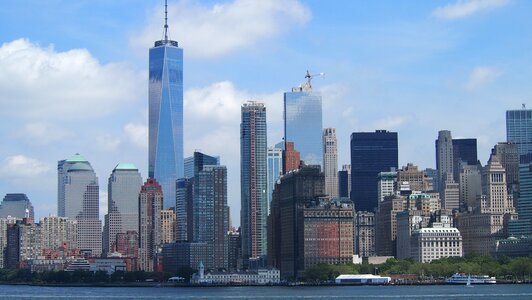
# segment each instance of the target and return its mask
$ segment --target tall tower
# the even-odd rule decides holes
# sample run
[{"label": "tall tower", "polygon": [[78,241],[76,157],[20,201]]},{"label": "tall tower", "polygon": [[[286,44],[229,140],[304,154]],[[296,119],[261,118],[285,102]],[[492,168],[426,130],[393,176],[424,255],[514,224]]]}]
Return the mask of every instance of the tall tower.
[{"label": "tall tower", "polygon": [[336,137],[335,128],[327,128],[323,130],[323,168],[325,176],[325,193],[330,196],[334,197],[338,197],[338,170],[337,147],[337,141]]},{"label": "tall tower", "polygon": [[138,197],[142,183],[142,177],[135,165],[127,163],[119,163],[113,170],[108,181],[108,215],[106,218],[106,235],[107,247],[104,251],[112,252],[116,237],[117,233],[125,233],[128,231],[136,231],[138,234]]},{"label": "tall tower", "polygon": [[518,145],[519,155],[525,155],[532,152],[532,109],[526,109],[524,103],[522,110],[508,110],[506,113],[506,125],[507,141]]},{"label": "tall tower", "polygon": [[155,42],[154,47],[149,49],[149,178],[155,178],[161,185],[164,197],[164,207],[172,207],[175,203],[175,184],[177,179],[183,177],[183,73],[183,49],[178,47],[178,42],[168,39],[166,11],[165,11],[164,39]]},{"label": "tall tower", "polygon": [[155,261],[158,248],[161,244],[162,239],[161,230],[161,213],[163,201],[162,189],[158,182],[152,178],[148,178],[148,179],[141,188],[138,199],[139,213],[138,221],[139,223],[139,258],[140,269],[149,272],[153,272],[156,266]]},{"label": "tall tower", "polygon": [[313,91],[309,80],[313,77],[307,73],[308,82],[298,87],[293,88],[291,92],[284,93],[284,133],[285,143],[292,142],[295,144],[295,148],[300,152],[301,159],[308,165],[318,165],[323,166],[322,124],[322,97],[320,92]]},{"label": "tall tower", "polygon": [[59,216],[77,220],[78,224],[77,229],[77,248],[84,252],[94,256],[99,256],[102,251],[102,225],[99,216],[99,190],[98,179],[91,165],[85,158],[78,154],[73,155],[70,159],[58,161],[58,212]]},{"label": "tall tower", "polygon": [[439,191],[443,190],[445,182],[447,181],[447,174],[450,174],[451,178],[453,175],[453,143],[450,130],[443,130],[438,132],[438,138],[435,142],[436,154],[436,165],[438,177],[437,183]]},{"label": "tall tower", "polygon": [[272,195],[273,190],[275,184],[281,175],[283,171],[283,149],[275,147],[269,147],[267,151],[267,175],[268,173],[267,183],[268,187],[267,192],[268,202],[268,206],[271,205]]},{"label": "tall tower", "polygon": [[251,101],[244,104],[241,109],[241,132],[240,136],[241,142],[241,221],[242,247],[242,255],[245,260],[252,258],[258,258],[266,255],[267,249],[267,211],[268,207],[267,198],[267,138],[266,115],[266,108],[263,103],[253,102]]},{"label": "tall tower", "polygon": [[393,168],[398,169],[398,137],[396,132],[389,132],[385,130],[378,130],[375,132],[356,132],[351,134],[351,198],[357,211],[365,211],[372,212],[377,208],[378,202],[378,174],[381,172],[386,172]]}]

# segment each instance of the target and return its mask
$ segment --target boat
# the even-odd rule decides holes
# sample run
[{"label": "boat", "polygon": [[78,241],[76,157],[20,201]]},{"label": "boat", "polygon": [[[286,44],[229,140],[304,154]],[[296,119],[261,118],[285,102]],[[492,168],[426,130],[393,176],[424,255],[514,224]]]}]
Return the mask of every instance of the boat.
[{"label": "boat", "polygon": [[494,284],[496,283],[496,279],[495,277],[491,277],[487,275],[466,275],[462,273],[456,273],[450,277],[446,279],[446,283],[451,284],[464,284],[468,285],[475,284]]}]

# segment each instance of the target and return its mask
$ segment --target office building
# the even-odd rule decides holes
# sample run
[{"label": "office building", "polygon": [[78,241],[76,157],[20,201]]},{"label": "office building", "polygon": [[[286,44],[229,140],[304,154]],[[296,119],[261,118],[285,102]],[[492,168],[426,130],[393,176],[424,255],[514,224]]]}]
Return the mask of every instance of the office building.
[{"label": "office building", "polygon": [[142,182],[142,177],[135,165],[127,163],[119,163],[113,170],[108,180],[108,214],[106,218],[105,232],[106,238],[103,240],[106,241],[104,252],[113,252],[116,234],[120,233],[124,233],[128,231],[138,231],[138,211],[138,198]]},{"label": "office building", "polygon": [[151,272],[157,270],[157,259],[158,249],[162,243],[161,228],[161,212],[163,204],[163,192],[161,187],[157,181],[153,178],[149,178],[142,186],[139,196],[139,261],[140,270]]},{"label": "office building", "polygon": [[431,182],[428,177],[423,170],[419,170],[417,166],[412,163],[408,163],[407,165],[402,167],[401,169],[397,171],[397,182],[408,182],[412,191],[420,191],[425,192],[433,190]]},{"label": "office building", "polygon": [[[128,231],[124,233],[119,233],[116,235],[114,252],[121,253],[122,257],[137,258],[139,257],[139,235],[137,230],[133,231]],[[136,269],[136,265],[135,267],[134,269]]]},{"label": "office building", "polygon": [[193,205],[194,183],[194,178],[179,178],[176,183],[176,232],[176,241],[184,242],[193,240]]},{"label": "office building", "polygon": [[458,210],[460,206],[459,203],[460,196],[460,192],[459,183],[455,182],[452,176],[454,176],[449,173],[445,173],[446,180],[442,182],[440,194],[441,200],[441,206],[446,209],[453,210]]},{"label": "office building", "polygon": [[325,176],[325,190],[326,194],[332,197],[338,197],[338,168],[337,147],[336,130],[333,128],[327,128],[323,130],[323,169]]},{"label": "office building", "polygon": [[438,177],[438,187],[440,192],[443,190],[445,182],[448,181],[447,173],[452,179],[454,175],[453,171],[454,169],[454,156],[452,139],[451,132],[447,130],[442,130],[438,132],[438,138],[435,142],[436,156],[436,165]]},{"label": "office building", "polygon": [[58,213],[59,217],[65,217],[77,221],[77,247],[84,255],[95,256],[99,256],[102,251],[102,225],[99,216],[99,190],[98,179],[91,165],[85,158],[76,153],[73,157],[58,162]]},{"label": "office building", "polygon": [[301,161],[300,152],[295,149],[295,147],[294,142],[286,142],[283,152],[283,174],[285,174],[291,171],[299,169]]},{"label": "office building", "polygon": [[232,230],[228,232],[228,270],[235,270],[240,269],[241,260],[242,254],[241,248],[242,244],[240,236],[240,232]]},{"label": "office building", "polygon": [[460,210],[463,211],[473,210],[473,208],[482,195],[481,182],[481,171],[479,165],[466,165],[461,168],[460,175],[459,187],[460,191]]},{"label": "office building", "polygon": [[383,130],[378,130],[375,132],[356,132],[351,134],[351,198],[357,211],[373,211],[377,208],[378,198],[377,177],[380,172],[390,171],[390,168],[398,169],[398,142],[397,133]]},{"label": "office building", "polygon": [[172,209],[165,209],[161,210],[161,218],[160,216],[161,223],[160,227],[161,231],[161,243],[169,243],[175,240],[175,229],[176,215],[174,210]]},{"label": "office building", "polygon": [[6,194],[0,206],[0,218],[6,218],[10,217],[22,219],[28,215],[31,220],[34,220],[34,211],[33,206],[28,198],[26,194],[20,193],[12,193],[10,194]]},{"label": "office building", "polygon": [[348,164],[342,166],[342,170],[338,172],[338,193],[339,197],[350,197],[351,189],[351,166],[352,165]]},{"label": "office building", "polygon": [[397,221],[397,214],[407,209],[409,204],[406,196],[394,195],[385,197],[384,201],[380,202],[377,210],[375,214],[375,251],[378,256],[394,256],[396,251]]},{"label": "office building", "polygon": [[397,180],[397,172],[395,171],[390,171],[388,172],[379,172],[377,176],[378,180],[377,193],[378,201],[380,202],[384,201],[385,197],[389,196],[394,194],[396,190]]},{"label": "office building", "polygon": [[266,194],[267,188],[267,140],[266,117],[266,108],[263,103],[253,102],[251,101],[244,104],[241,109],[241,129],[240,133],[241,165],[241,224],[242,254],[245,261],[254,258],[265,256],[267,251],[267,225],[268,199]]},{"label": "office building", "polygon": [[447,257],[463,257],[462,246],[462,237],[458,229],[450,226],[450,224],[440,223],[433,223],[430,228],[419,228],[412,231],[412,236],[410,241],[411,247],[411,256],[415,261],[423,263],[429,263],[434,260]]},{"label": "office building", "polygon": [[269,147],[267,151],[267,176],[268,174],[267,182],[268,190],[267,188],[268,204],[268,209],[272,199],[272,193],[275,183],[283,173],[283,149],[275,147]]},{"label": "office building", "polygon": [[453,180],[458,183],[459,179],[460,169],[462,165],[474,165],[478,164],[477,151],[477,140],[473,138],[468,138],[466,139],[452,139],[453,153]]},{"label": "office building", "polygon": [[164,272],[175,274],[181,269],[186,268],[196,269],[200,263],[204,262],[209,265],[213,265],[212,256],[209,256],[208,243],[182,242],[176,242],[164,244],[162,246],[163,268]]},{"label": "office building", "polygon": [[176,179],[184,177],[183,146],[183,49],[178,47],[178,43],[168,38],[168,27],[165,22],[164,33],[164,39],[156,41],[153,48],[149,50],[149,152],[148,178],[154,178],[160,183],[165,201],[163,208],[174,207]]},{"label": "office building", "polygon": [[506,174],[506,180],[508,187],[509,192],[515,192],[519,191],[519,165],[520,159],[518,145],[510,143],[497,143],[492,150],[492,154],[496,156],[504,169]]},{"label": "office building", "polygon": [[532,152],[532,109],[527,109],[523,103],[523,108],[519,110],[508,110],[506,113],[506,130],[507,142],[517,144],[518,148],[518,152],[520,156],[525,155]]},{"label": "office building", "polygon": [[372,212],[365,212],[359,211],[355,213],[354,228],[354,253],[360,257],[371,257],[376,255],[375,250],[375,214]]},{"label": "office building", "polygon": [[296,148],[300,153],[302,161],[307,165],[319,165],[323,168],[322,121],[322,99],[321,92],[313,91],[309,77],[309,81],[301,86],[293,88],[291,92],[284,93],[284,138],[285,142],[293,142]]}]

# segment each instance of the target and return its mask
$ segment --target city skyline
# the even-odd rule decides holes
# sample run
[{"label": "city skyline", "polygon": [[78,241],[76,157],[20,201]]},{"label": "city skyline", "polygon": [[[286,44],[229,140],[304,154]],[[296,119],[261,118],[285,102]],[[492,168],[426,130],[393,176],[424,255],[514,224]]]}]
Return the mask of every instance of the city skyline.
[{"label": "city skyline", "polygon": [[[388,3],[367,4],[358,11],[358,3],[333,3],[327,7],[324,3],[290,1],[283,7],[276,1],[266,2],[251,11],[257,22],[264,22],[270,30],[250,28],[251,32],[268,43],[244,35],[204,51],[199,46],[206,36],[213,36],[213,32],[192,34],[197,29],[178,18],[196,13],[184,20],[196,25],[206,16],[225,29],[235,24],[224,24],[214,12],[214,2],[194,3],[172,1],[170,9],[170,38],[179,41],[189,59],[185,55],[185,157],[195,149],[220,154],[222,164],[228,167],[229,203],[232,210],[233,224],[237,225],[240,205],[238,138],[240,105],[248,100],[265,101],[268,112],[268,147],[282,139],[282,92],[302,82],[305,70],[328,73],[325,78],[316,78],[313,83],[323,98],[323,127],[337,128],[339,166],[349,163],[349,135],[353,132],[383,129],[399,132],[399,167],[411,161],[422,168],[434,167],[433,141],[439,130],[448,129],[457,137],[479,138],[479,160],[485,164],[493,145],[506,140],[504,119],[506,110],[517,109],[529,99],[530,91],[526,84],[528,54],[523,53],[531,43],[519,40],[531,23],[521,17],[530,4],[519,1],[490,1],[500,4],[461,15],[455,13],[460,7],[455,0],[412,4],[408,13]],[[162,4],[104,4],[100,3],[58,4],[57,18],[73,12],[63,23],[73,25],[74,18],[90,6],[95,13],[69,29],[58,25],[43,14],[48,11],[35,2],[30,23],[49,26],[49,33],[39,33],[9,16],[26,7],[7,5],[0,13],[0,27],[9,29],[0,42],[0,63],[5,76],[0,78],[0,100],[4,107],[1,135],[8,142],[1,150],[0,193],[26,193],[35,207],[36,219],[56,212],[55,162],[78,152],[90,160],[99,178],[105,178],[117,163],[131,162],[138,166],[144,179],[147,175],[147,48],[162,35]],[[243,13],[247,1],[231,1],[222,3],[219,14]],[[498,25],[508,30],[510,17],[524,26],[505,36],[487,34]],[[341,28],[344,38],[358,32],[358,36],[336,45],[325,33],[335,28]],[[348,23],[348,15],[338,14],[338,20],[331,20],[342,5],[346,12],[370,12],[368,17]],[[396,61],[385,59],[381,48],[374,54],[366,53],[379,45],[400,51]],[[100,218],[105,212],[107,195],[105,185],[100,185]],[[90,86],[88,90],[76,83],[63,85],[57,83],[70,78]],[[287,30],[271,21],[278,18],[295,29]],[[133,17],[144,20],[143,26],[124,20]],[[395,42],[391,33],[398,33],[404,40]],[[117,50],[115,37],[127,49]],[[483,116],[477,116],[479,104],[486,110]],[[503,50],[494,44],[512,45],[509,50]],[[292,34],[297,34],[295,43],[286,39]],[[101,22],[108,13],[114,16],[107,22]],[[346,66],[337,66],[341,60],[347,60]],[[476,58],[471,62],[467,61],[473,53]],[[439,38],[444,38],[438,43],[428,45]],[[51,86],[55,91],[47,90],[43,85]],[[446,107],[456,109],[451,115]],[[425,29],[418,29],[419,24],[427,25]],[[419,57],[410,56],[413,49]],[[481,45],[490,47],[480,52]],[[313,46],[322,50],[308,50]],[[472,121],[478,126],[467,126]],[[264,62],[255,61],[266,57]]]}]

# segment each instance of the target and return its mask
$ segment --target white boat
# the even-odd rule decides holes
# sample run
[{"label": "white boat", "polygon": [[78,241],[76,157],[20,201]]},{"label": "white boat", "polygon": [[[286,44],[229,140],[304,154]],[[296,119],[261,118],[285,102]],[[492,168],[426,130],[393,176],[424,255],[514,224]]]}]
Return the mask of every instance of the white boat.
[{"label": "white boat", "polygon": [[495,277],[491,277],[487,275],[467,275],[459,273],[456,273],[450,277],[446,279],[446,283],[451,284],[463,284],[467,285],[476,284],[494,284],[496,283],[496,279]]}]

